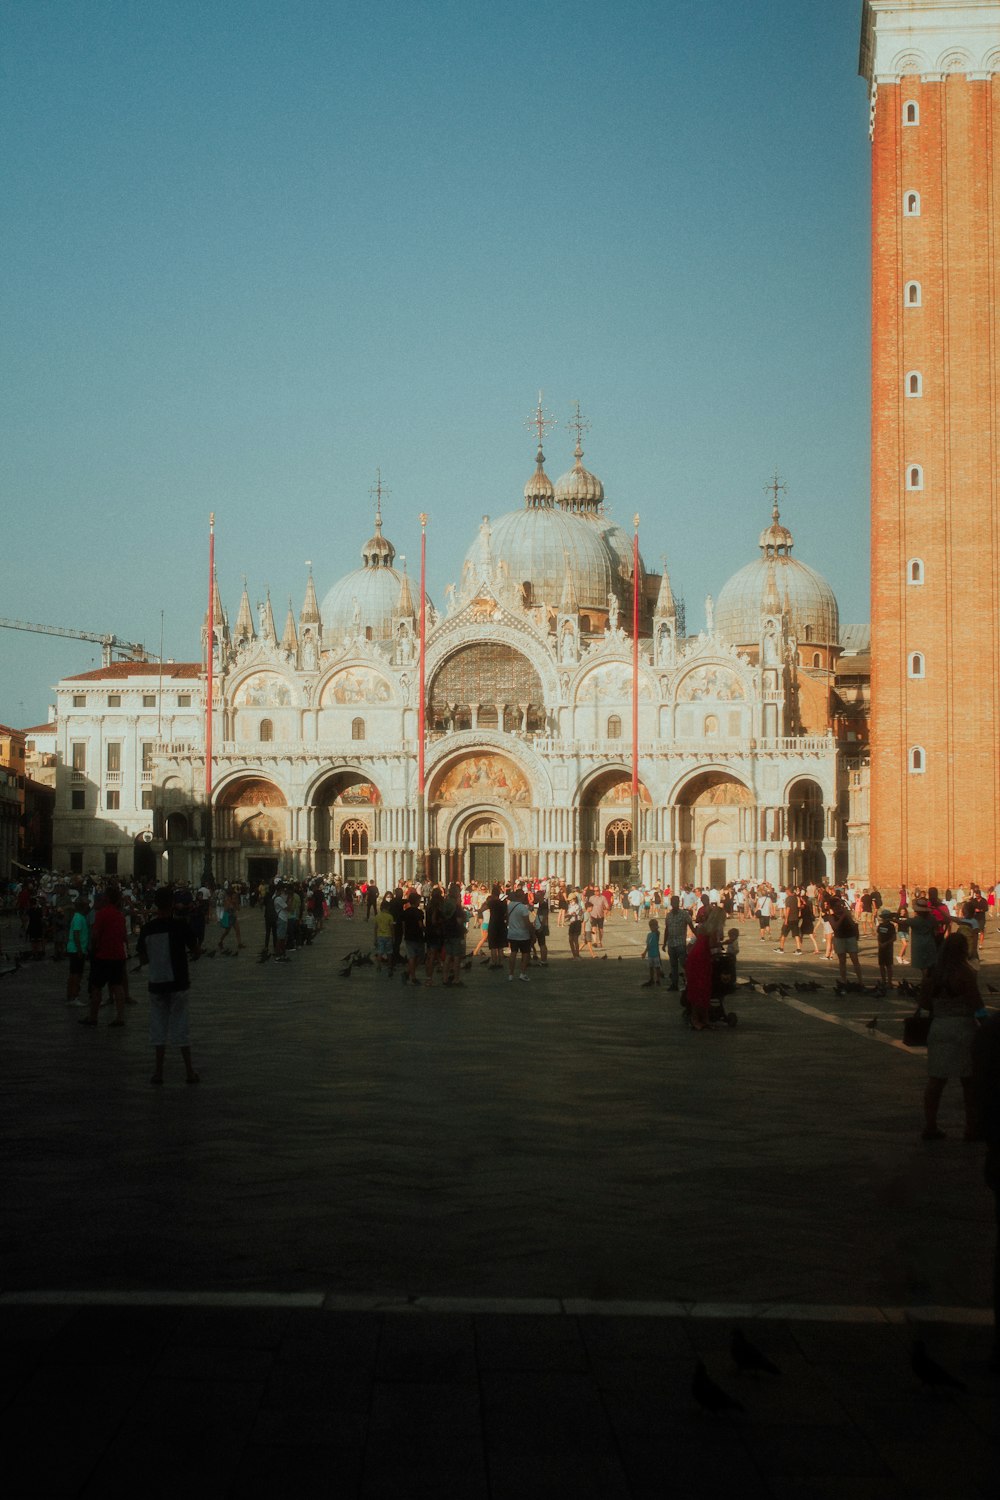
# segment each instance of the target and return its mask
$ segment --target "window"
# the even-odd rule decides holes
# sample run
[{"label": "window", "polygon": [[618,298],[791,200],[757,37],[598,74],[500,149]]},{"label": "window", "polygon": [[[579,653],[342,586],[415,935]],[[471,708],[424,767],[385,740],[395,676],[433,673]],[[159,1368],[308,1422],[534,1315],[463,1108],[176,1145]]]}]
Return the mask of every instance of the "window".
[{"label": "window", "polygon": [[620,739],[622,727],[620,716],[613,715],[608,718],[607,725],[607,738],[612,739]]},{"label": "window", "polygon": [[107,707],[120,707],[122,702],[122,695],[119,693],[109,693],[107,696]]},{"label": "window", "polygon": [[918,746],[910,747],[908,758],[908,768],[911,774],[921,774],[925,772],[925,754],[923,748]]},{"label": "window", "polygon": [[141,769],[144,774],[151,773],[152,767],[154,743],[151,741],[144,741],[141,745]]},{"label": "window", "polygon": [[72,706],[75,708],[84,708],[86,705],[86,694],[74,694],[72,698]]},{"label": "window", "polygon": [[351,731],[351,736],[352,740],[364,740],[366,736],[365,731],[365,722],[363,718],[356,718],[352,720]]},{"label": "window", "polygon": [[924,485],[923,469],[920,465],[913,464],[907,467],[906,478],[906,488],[910,491],[918,491],[923,489]]},{"label": "window", "polygon": [[707,737],[716,737],[719,733],[719,721],[716,715],[710,714],[705,716],[704,725],[704,735]]},{"label": "window", "polygon": [[142,706],[145,708],[154,708],[156,705],[156,695],[152,693],[146,693],[142,695]]},{"label": "window", "polygon": [[106,746],[106,769],[108,773],[116,774],[120,774],[121,768],[121,742],[109,742]]},{"label": "window", "polygon": [[368,833],[367,826],[359,819],[350,819],[344,823],[341,832],[341,854],[352,856],[362,856],[368,854]]},{"label": "window", "polygon": [[922,296],[920,283],[916,281],[911,281],[905,284],[904,293],[904,304],[908,307],[918,307],[922,305]]},{"label": "window", "polygon": [[920,372],[912,371],[907,374],[906,381],[906,394],[908,398],[917,398],[922,397],[922,376]]},{"label": "window", "polygon": [[908,674],[911,679],[922,679],[925,675],[925,662],[923,654],[918,652],[914,652],[909,655],[908,662]]},{"label": "window", "polygon": [[903,207],[904,216],[911,217],[915,217],[920,216],[920,196],[917,192],[909,191],[904,194]]},{"label": "window", "polygon": [[915,126],[919,124],[919,106],[917,102],[911,100],[904,103],[903,116],[903,124],[906,126]]},{"label": "window", "polygon": [[270,719],[265,719],[260,722],[259,729],[259,742],[271,742],[273,739],[273,723]]},{"label": "window", "polygon": [[924,566],[922,560],[918,559],[911,559],[907,566],[907,581],[909,585],[922,585],[924,582]]},{"label": "window", "polygon": [[632,826],[630,821],[623,819],[618,819],[608,825],[605,844],[606,852],[611,858],[622,858],[630,856],[632,852]]},{"label": "window", "polygon": [[154,806],[154,794],[152,788],[144,788],[141,793],[141,806],[143,810],[153,810]]},{"label": "window", "polygon": [[120,807],[120,792],[116,789],[108,789],[106,792],[106,810],[118,811]]},{"label": "window", "polygon": [[72,768],[75,773],[84,774],[86,770],[86,742],[73,742],[71,748],[71,758]]},{"label": "window", "polygon": [[69,852],[69,869],[71,874],[83,874],[83,854],[82,850],[78,850]]},{"label": "window", "polygon": [[820,668],[822,663],[820,653],[816,652],[813,655],[813,660],[812,664],[814,668]]},{"label": "window", "polygon": [[104,860],[104,875],[118,875],[118,856],[117,851],[105,851]]},{"label": "window", "polygon": [[189,693],[179,693],[178,696],[177,703],[179,708],[188,708],[192,706],[192,695]]},{"label": "window", "polygon": [[76,811],[86,811],[86,794],[84,788],[76,788],[71,790],[71,810]]},{"label": "window", "polygon": [[812,638],[813,628],[811,624],[806,624],[804,628],[804,637],[806,642],[811,642]]}]

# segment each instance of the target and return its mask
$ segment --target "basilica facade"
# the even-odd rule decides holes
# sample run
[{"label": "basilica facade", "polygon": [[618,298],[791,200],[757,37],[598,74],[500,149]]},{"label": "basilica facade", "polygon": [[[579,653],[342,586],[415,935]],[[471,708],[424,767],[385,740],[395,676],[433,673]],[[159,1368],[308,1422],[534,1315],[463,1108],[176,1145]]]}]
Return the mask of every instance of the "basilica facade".
[{"label": "basilica facade", "polygon": [[[793,540],[774,505],[754,558],[724,585],[701,633],[685,633],[667,575],[633,568],[633,539],[608,516],[602,483],[584,467],[578,441],[574,465],[555,485],[547,476],[541,446],[521,504],[495,520],[484,516],[444,608],[426,605],[426,852],[432,878],[490,880],[540,874],[576,883],[627,879],[634,845],[644,882],[669,885],[846,875],[847,850],[858,845],[847,795],[849,768],[863,749],[864,710],[841,691],[843,651],[836,599],[824,578],[793,556]],[[297,620],[291,608],[279,637],[269,600],[254,613],[246,587],[233,625],[217,590],[203,637],[213,656],[213,870],[220,880],[330,872],[375,879],[382,888],[416,873],[418,857],[419,600],[385,533],[380,504],[359,566],[335,583],[320,604],[311,575]],[[86,869],[107,867],[108,819],[101,780],[109,755],[116,768],[123,853],[113,864],[172,878],[199,877],[204,853],[205,743],[191,689],[204,705],[205,661],[183,667],[187,718],[180,736],[151,738],[154,665],[116,664],[113,696],[100,670],[60,683],[61,764],[91,791],[97,820],[57,802],[56,863]],[[632,828],[633,590],[638,590],[639,828]],[[123,766],[143,766],[143,802],[123,817]]]}]

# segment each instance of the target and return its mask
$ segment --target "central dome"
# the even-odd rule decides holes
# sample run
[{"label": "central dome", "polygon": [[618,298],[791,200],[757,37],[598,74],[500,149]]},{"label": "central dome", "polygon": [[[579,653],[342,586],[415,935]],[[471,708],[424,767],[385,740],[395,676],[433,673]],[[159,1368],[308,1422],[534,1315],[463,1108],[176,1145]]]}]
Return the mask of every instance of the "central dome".
[{"label": "central dome", "polygon": [[[508,512],[492,526],[490,541],[494,560],[505,567],[510,582],[522,587],[524,602],[528,607],[545,603],[556,608],[562,596],[568,568],[580,608],[607,610],[609,596],[617,580],[610,555],[597,528],[582,516],[569,514],[551,505]],[[475,543],[467,556],[471,562],[476,549]]]}]

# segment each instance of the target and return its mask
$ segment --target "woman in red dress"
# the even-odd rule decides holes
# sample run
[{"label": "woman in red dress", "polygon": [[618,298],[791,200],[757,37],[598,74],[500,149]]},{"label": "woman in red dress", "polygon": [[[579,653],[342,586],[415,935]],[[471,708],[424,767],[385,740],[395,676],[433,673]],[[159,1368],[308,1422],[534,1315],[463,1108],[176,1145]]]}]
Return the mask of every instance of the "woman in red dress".
[{"label": "woman in red dress", "polygon": [[688,950],[686,961],[686,990],[691,1016],[692,1029],[700,1030],[708,1028],[712,981],[712,954],[709,935],[703,928],[698,927],[693,945]]}]

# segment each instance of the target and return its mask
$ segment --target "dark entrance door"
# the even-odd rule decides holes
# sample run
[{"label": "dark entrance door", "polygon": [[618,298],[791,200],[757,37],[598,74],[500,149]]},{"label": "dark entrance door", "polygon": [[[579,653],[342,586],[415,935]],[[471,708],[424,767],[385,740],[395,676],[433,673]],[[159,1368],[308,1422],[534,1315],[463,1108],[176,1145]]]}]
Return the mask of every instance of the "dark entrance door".
[{"label": "dark entrance door", "polygon": [[471,843],[470,848],[470,879],[481,883],[490,884],[504,881],[504,845],[497,843]]},{"label": "dark entrance door", "polygon": [[608,879],[611,884],[623,885],[628,883],[630,874],[631,862],[629,858],[609,858],[608,863]]},{"label": "dark entrance door", "polygon": [[726,885],[726,859],[709,859],[709,874],[710,886],[714,889],[719,890]]},{"label": "dark entrance door", "polygon": [[133,873],[135,877],[144,884],[155,879],[157,875],[157,857],[155,852],[148,843],[143,842],[141,836],[134,844]]},{"label": "dark entrance door", "polygon": [[278,872],[278,858],[252,857],[247,860],[247,883],[254,887],[258,886],[261,882],[270,883]]}]

